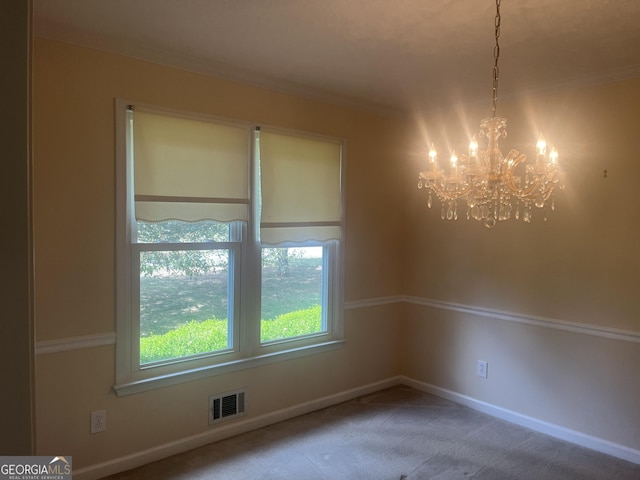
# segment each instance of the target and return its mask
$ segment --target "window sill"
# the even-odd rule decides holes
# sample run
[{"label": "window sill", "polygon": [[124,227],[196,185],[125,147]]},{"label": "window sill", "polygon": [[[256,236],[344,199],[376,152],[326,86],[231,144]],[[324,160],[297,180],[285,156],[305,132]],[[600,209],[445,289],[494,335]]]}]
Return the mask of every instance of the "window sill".
[{"label": "window sill", "polygon": [[169,374],[134,380],[113,386],[117,396],[125,396],[173,385],[217,375],[225,374],[278,362],[339,349],[346,341],[342,340],[332,340],[321,343],[269,353],[242,359],[191,369]]}]

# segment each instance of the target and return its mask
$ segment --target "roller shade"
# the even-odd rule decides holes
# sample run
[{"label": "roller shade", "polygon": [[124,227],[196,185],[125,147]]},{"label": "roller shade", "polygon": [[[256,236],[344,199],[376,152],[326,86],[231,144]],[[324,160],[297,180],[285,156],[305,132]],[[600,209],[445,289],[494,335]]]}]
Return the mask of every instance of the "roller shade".
[{"label": "roller shade", "polygon": [[265,244],[277,244],[285,242],[293,242],[339,240],[341,236],[342,203],[341,196],[341,144],[265,131],[260,131],[260,150],[261,221],[260,228],[260,241]]},{"label": "roller shade", "polygon": [[173,219],[186,221],[213,220],[224,222],[248,220],[249,198],[248,173],[249,163],[249,129],[245,127],[154,113],[136,109],[133,114],[133,138],[135,215],[137,220],[160,221]]}]

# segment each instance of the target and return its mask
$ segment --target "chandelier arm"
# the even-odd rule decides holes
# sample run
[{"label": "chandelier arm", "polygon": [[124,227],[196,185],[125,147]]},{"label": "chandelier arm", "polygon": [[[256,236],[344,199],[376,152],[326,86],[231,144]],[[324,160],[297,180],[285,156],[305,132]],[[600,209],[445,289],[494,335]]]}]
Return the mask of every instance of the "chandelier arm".
[{"label": "chandelier arm", "polygon": [[521,200],[526,201],[530,201],[535,199],[538,196],[533,194],[539,190],[540,180],[536,178],[527,188],[518,190],[513,192],[516,197]]},{"label": "chandelier arm", "polygon": [[454,191],[455,195],[452,195],[447,199],[452,200],[457,200],[466,198],[471,191],[473,186],[469,185],[462,190],[458,190]]},{"label": "chandelier arm", "polygon": [[509,153],[505,158],[506,162],[505,174],[504,177],[506,178],[505,185],[509,191],[518,197],[521,195],[522,189],[518,187],[515,183],[514,177],[514,173],[519,164],[526,161],[526,154],[519,154],[518,150],[512,149]]},{"label": "chandelier arm", "polygon": [[427,188],[432,190],[440,201],[447,200],[445,201],[458,200],[464,198],[469,194],[472,188],[471,185],[468,186],[463,189],[457,189],[453,191],[449,191],[441,184],[437,181],[435,181],[426,183]]},{"label": "chandelier arm", "polygon": [[[535,201],[541,197],[546,202],[552,195],[556,185],[556,182],[543,182],[541,177],[539,177],[534,179],[532,183],[527,188],[512,192],[517,198],[523,201]],[[542,182],[544,188],[539,188]]]},{"label": "chandelier arm", "polygon": [[551,184],[543,188],[539,188],[541,183],[548,184],[541,179],[547,175],[541,174],[535,176],[531,184],[525,188],[519,188],[515,183],[513,172],[518,165],[526,160],[526,155],[520,154],[515,150],[511,150],[505,159],[508,159],[505,178],[506,178],[505,185],[509,191],[519,199],[525,201],[532,201],[537,199],[541,194],[545,201],[549,199],[555,187],[555,183],[551,180]]}]

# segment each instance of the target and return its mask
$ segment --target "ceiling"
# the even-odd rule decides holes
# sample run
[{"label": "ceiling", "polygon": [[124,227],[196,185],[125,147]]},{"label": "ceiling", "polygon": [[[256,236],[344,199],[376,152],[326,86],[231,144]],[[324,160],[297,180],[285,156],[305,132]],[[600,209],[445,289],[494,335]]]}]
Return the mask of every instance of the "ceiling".
[{"label": "ceiling", "polygon": [[[486,0],[33,0],[35,34],[292,93],[375,111],[400,112],[437,108],[455,102],[491,101],[494,38],[495,2]],[[501,3],[500,56],[500,98],[525,91],[554,89],[640,77],[640,0],[505,0]]]}]

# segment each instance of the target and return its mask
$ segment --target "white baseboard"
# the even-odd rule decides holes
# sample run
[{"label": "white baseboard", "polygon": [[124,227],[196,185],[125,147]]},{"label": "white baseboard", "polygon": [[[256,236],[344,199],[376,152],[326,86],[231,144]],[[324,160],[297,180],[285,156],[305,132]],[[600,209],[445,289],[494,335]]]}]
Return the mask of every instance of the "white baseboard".
[{"label": "white baseboard", "polygon": [[465,395],[403,376],[396,376],[377,382],[252,418],[247,418],[221,425],[205,432],[98,464],[73,471],[75,480],[94,480],[116,473],[131,469],[237,435],[261,428],[387,388],[398,385],[406,385],[501,419],[562,440],[638,464],[640,464],[640,450],[638,450],[533,418],[481,401]]},{"label": "white baseboard", "polygon": [[95,480],[116,473],[131,469],[212,443],[302,415],[403,383],[401,377],[392,377],[384,380],[307,402],[270,413],[251,418],[244,417],[244,419],[224,424],[202,433],[128,455],[80,469],[74,469],[73,476],[75,480]]},{"label": "white baseboard", "polygon": [[635,449],[553,424],[509,410],[439,387],[401,376],[400,383],[454,402],[492,416],[562,440],[638,464],[640,464],[640,450]]}]

